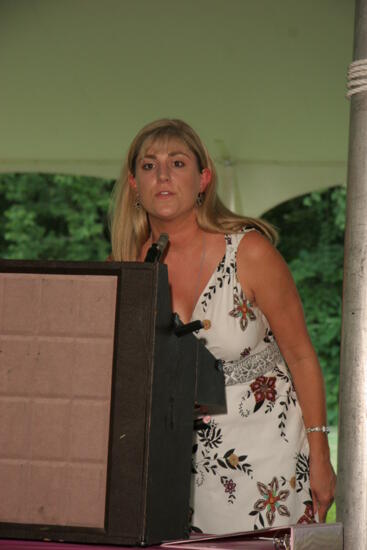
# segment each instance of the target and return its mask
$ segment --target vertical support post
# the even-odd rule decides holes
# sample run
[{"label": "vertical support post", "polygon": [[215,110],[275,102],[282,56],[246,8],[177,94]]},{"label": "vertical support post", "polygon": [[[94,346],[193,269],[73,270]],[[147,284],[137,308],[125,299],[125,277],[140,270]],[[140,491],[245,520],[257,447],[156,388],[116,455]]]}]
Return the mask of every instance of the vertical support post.
[{"label": "vertical support post", "polygon": [[[337,519],[344,523],[344,550],[367,549],[367,91],[363,91],[352,96],[351,102],[347,199],[347,214],[345,244],[345,266],[343,304],[343,321],[341,355],[339,440],[338,464]],[[367,0],[356,0],[354,60],[367,59]]]}]

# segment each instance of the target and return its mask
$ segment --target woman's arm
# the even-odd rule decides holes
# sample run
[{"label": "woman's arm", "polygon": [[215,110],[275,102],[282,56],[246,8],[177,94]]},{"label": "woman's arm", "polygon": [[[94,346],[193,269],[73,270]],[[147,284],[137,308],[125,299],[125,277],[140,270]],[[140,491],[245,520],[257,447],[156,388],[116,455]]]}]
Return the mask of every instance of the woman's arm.
[{"label": "woman's arm", "polygon": [[[261,309],[268,320],[281,352],[291,372],[306,427],[327,425],[325,392],[322,373],[317,357],[306,328],[302,305],[292,276],[283,258],[265,237],[256,232],[251,232],[244,236],[238,248],[237,263],[239,281],[247,296],[251,300]],[[310,480],[315,510],[319,513],[320,521],[324,521],[328,509],[333,500],[336,478],[330,462],[330,456],[327,435],[321,432],[308,433],[310,452]]]}]

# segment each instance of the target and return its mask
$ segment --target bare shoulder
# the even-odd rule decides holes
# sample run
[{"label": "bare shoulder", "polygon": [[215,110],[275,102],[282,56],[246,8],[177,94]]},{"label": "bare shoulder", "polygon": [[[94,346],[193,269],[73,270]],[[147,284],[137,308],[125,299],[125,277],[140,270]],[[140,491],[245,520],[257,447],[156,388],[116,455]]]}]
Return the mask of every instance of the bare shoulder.
[{"label": "bare shoulder", "polygon": [[252,231],[244,235],[239,245],[237,255],[237,268],[238,276],[241,286],[245,287],[246,293],[259,303],[262,296],[266,296],[270,289],[277,289],[277,294],[281,295],[282,291],[294,290],[294,283],[289,269],[284,259],[275,247],[266,237],[255,231]]},{"label": "bare shoulder", "polygon": [[242,238],[238,248],[238,257],[245,262],[261,262],[270,258],[282,258],[281,256],[273,244],[263,235],[257,231],[249,231]]}]

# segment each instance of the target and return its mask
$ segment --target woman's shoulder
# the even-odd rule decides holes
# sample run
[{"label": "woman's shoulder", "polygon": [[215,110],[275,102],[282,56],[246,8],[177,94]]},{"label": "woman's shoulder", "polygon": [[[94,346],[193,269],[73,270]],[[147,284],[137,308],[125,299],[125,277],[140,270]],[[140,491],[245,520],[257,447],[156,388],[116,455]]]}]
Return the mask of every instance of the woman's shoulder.
[{"label": "woman's shoulder", "polygon": [[275,256],[279,256],[279,254],[275,247],[264,234],[256,228],[247,228],[239,235],[238,253],[242,259],[253,262],[262,261],[266,258]]}]

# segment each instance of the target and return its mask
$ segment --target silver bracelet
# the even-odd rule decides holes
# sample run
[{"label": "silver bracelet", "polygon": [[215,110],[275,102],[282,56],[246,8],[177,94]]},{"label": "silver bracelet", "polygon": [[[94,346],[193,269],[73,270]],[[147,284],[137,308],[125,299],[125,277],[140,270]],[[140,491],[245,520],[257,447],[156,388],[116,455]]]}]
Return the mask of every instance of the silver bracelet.
[{"label": "silver bracelet", "polygon": [[327,426],[323,425],[321,426],[315,426],[307,428],[306,429],[306,434],[316,432],[322,432],[328,434],[330,433],[330,428]]}]

